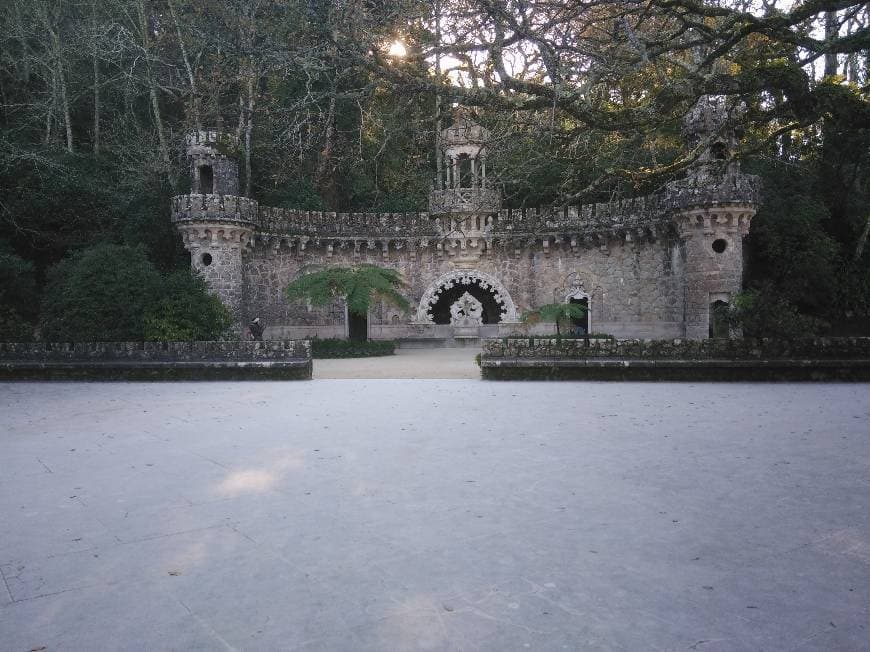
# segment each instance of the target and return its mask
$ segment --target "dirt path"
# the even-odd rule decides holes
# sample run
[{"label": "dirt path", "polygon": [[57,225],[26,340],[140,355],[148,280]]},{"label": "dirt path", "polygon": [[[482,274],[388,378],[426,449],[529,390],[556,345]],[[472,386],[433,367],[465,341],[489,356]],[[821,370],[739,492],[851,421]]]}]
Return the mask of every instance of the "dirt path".
[{"label": "dirt path", "polygon": [[439,348],[435,349],[397,349],[396,355],[383,357],[313,360],[313,379],[480,379],[480,371],[474,359],[475,355],[480,352],[478,348]]}]

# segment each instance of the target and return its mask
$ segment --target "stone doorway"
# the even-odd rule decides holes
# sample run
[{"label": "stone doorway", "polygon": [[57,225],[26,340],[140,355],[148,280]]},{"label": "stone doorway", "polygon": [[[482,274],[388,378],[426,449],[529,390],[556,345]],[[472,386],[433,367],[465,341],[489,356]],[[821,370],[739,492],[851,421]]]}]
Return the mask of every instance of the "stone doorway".
[{"label": "stone doorway", "polygon": [[[585,314],[580,318],[574,318],[571,320],[574,333],[581,335],[589,335],[589,297],[579,298],[569,297],[569,303],[580,305],[586,309]],[[583,330],[578,332],[578,328]]]},{"label": "stone doorway", "polygon": [[367,315],[359,315],[348,312],[348,339],[355,341],[366,341],[368,338],[368,320]]},{"label": "stone doorway", "polygon": [[709,338],[730,338],[729,308],[729,304],[723,300],[716,300],[710,304],[709,317]]}]

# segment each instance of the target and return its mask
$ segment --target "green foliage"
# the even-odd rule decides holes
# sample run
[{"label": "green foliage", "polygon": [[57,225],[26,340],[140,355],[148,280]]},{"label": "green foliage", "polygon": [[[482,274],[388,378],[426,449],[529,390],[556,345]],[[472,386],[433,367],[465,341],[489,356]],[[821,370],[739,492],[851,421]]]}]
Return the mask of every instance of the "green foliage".
[{"label": "green foliage", "polygon": [[33,324],[20,316],[16,310],[8,306],[0,305],[0,341],[7,342],[25,342],[30,341],[33,337]]},{"label": "green foliage", "polygon": [[160,291],[161,277],[145,254],[144,249],[103,244],[78,252],[65,259],[51,270],[42,301],[41,330],[43,339],[63,341],[113,341],[142,340],[144,336],[144,314]]},{"label": "green foliage", "polygon": [[731,316],[735,324],[742,328],[745,337],[771,337],[792,339],[816,335],[826,330],[829,324],[818,318],[800,313],[797,307],[775,291],[771,283],[760,289],[748,290],[734,297]]},{"label": "green foliage", "polygon": [[37,293],[33,264],[23,259],[10,251],[0,242],[0,306],[18,315],[19,319],[31,320],[35,318],[38,305],[36,301]]},{"label": "green foliage", "polygon": [[312,357],[316,359],[343,358],[374,357],[391,355],[395,354],[395,342],[387,340],[373,340],[365,341],[330,339],[312,339]]},{"label": "green foliage", "polygon": [[366,264],[351,267],[333,267],[304,274],[292,282],[286,289],[286,295],[290,301],[305,300],[316,306],[325,306],[340,298],[345,300],[350,313],[361,316],[366,316],[373,300],[378,300],[392,304],[405,311],[411,306],[398,289],[405,287],[400,274],[397,270]]},{"label": "green foliage", "polygon": [[161,295],[153,306],[146,311],[144,319],[144,339],[148,341],[206,341],[222,339],[227,337],[233,322],[231,314],[218,298],[208,294],[205,282],[185,269],[171,273],[165,278]]},{"label": "green foliage", "polygon": [[132,341],[174,339],[213,339],[223,334],[229,325],[229,317],[220,302],[206,295],[204,283],[184,270],[163,278],[148,259],[143,248],[103,244],[76,253],[65,259],[51,270],[42,301],[41,336],[43,340],[72,341]]},{"label": "green foliage", "polygon": [[307,178],[289,180],[283,183],[279,187],[260,190],[258,194],[260,200],[264,205],[285,208],[305,210],[326,210],[326,205],[314,186]]},{"label": "green foliage", "polygon": [[817,179],[806,170],[792,166],[768,165],[758,170],[763,174],[765,192],[758,214],[753,220],[747,243],[750,263],[745,283],[752,287],[760,287],[763,282],[772,287],[769,293],[778,294],[782,300],[810,313],[821,314],[828,310],[838,282],[839,252],[838,243],[824,230],[831,214],[822,201]]},{"label": "green foliage", "polygon": [[529,324],[534,324],[542,321],[547,322],[551,322],[556,323],[557,335],[561,335],[560,325],[570,324],[572,320],[584,318],[588,310],[586,306],[576,303],[554,303],[543,305],[536,310],[527,312],[522,315],[522,321]]}]

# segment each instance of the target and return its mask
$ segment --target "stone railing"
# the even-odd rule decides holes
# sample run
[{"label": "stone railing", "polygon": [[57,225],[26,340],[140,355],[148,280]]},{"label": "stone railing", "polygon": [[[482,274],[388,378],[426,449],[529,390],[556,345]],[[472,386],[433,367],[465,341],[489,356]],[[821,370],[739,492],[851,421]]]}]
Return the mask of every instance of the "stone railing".
[{"label": "stone railing", "polygon": [[429,214],[495,212],[500,209],[501,203],[501,198],[498,190],[490,188],[451,188],[453,189],[436,190],[430,191],[429,202]]},{"label": "stone railing", "polygon": [[588,344],[582,339],[526,338],[508,338],[483,341],[483,357],[487,359],[510,358],[571,359],[600,358],[639,359],[699,360],[828,359],[857,359],[870,360],[870,338],[811,338],[791,340],[779,339],[754,339],[666,340],[622,340],[599,338],[591,338]]},{"label": "stone railing", "polygon": [[311,237],[342,238],[369,238],[436,237],[436,225],[431,221],[426,213],[339,213],[262,207],[259,212],[258,229],[264,233],[286,235],[302,235]]},{"label": "stone railing", "polygon": [[248,224],[252,226],[258,224],[258,201],[249,198],[230,195],[202,194],[189,194],[172,198],[171,215],[172,223],[195,222],[223,222]]},{"label": "stone railing", "polygon": [[278,380],[310,379],[312,374],[311,347],[307,340],[276,341],[134,342],[30,343],[0,343],[0,379],[23,380],[233,380],[266,379]]},{"label": "stone railing", "polygon": [[119,360],[157,361],[226,361],[281,360],[310,357],[310,342],[305,340],[243,341],[222,341],[140,342],[43,342],[18,343],[0,342],[0,360],[45,361],[70,361]]}]

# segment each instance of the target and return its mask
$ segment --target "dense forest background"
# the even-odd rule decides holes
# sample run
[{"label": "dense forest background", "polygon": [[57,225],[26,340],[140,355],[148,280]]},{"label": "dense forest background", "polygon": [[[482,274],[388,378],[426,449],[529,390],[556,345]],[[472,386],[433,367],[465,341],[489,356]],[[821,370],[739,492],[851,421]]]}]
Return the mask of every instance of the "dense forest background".
[{"label": "dense forest background", "polygon": [[436,168],[435,137],[459,106],[466,107],[493,133],[488,168],[510,207],[592,202],[649,192],[685,172],[707,143],[685,143],[680,134],[682,117],[703,94],[725,94],[741,102],[729,125],[743,135],[737,156],[745,169],[764,177],[764,198],[748,239],[747,290],[736,304],[748,334],[870,333],[870,101],[870,11],[865,3],[836,0],[425,0],[5,0],[0,12],[0,339],[23,339],[34,335],[76,338],[211,338],[228,325],[220,306],[208,302],[169,223],[169,198],[188,189],[182,145],[186,131],[215,126],[238,136],[242,191],[266,204],[315,210],[422,210]]}]

